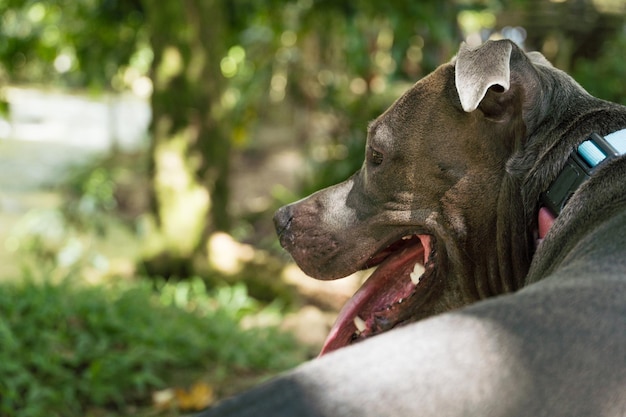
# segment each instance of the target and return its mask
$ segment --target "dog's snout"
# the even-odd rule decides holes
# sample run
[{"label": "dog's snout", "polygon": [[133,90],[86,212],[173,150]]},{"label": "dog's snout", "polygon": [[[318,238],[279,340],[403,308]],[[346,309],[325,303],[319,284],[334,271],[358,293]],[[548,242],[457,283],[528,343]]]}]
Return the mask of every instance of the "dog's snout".
[{"label": "dog's snout", "polygon": [[275,212],[273,219],[274,223],[276,232],[279,237],[289,228],[293,215],[292,211],[291,206],[287,205],[282,207]]}]

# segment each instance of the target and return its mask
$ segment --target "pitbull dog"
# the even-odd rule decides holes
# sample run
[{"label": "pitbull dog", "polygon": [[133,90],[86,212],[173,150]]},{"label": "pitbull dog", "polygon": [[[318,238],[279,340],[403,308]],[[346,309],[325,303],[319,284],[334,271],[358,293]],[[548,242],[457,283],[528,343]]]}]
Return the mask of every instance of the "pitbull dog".
[{"label": "pitbull dog", "polygon": [[341,312],[319,358],[205,412],[202,416],[339,416],[344,417],[441,416],[626,417],[626,157],[626,107],[594,98],[565,73],[553,67],[538,53],[525,53],[510,41],[492,41],[474,49],[462,45],[456,58],[417,83],[369,126],[365,160],[360,171],[346,181],[279,210],[274,217],[280,241],[306,273],[320,279],[336,279],[365,268],[378,267]]}]

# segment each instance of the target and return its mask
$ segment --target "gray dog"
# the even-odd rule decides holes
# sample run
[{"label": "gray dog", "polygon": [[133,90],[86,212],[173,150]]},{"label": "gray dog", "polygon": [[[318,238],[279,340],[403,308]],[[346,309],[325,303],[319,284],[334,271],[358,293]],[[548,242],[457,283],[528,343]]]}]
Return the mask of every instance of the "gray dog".
[{"label": "gray dog", "polygon": [[202,416],[339,416],[343,417],[440,416],[626,417],[626,157],[626,107],[592,97],[564,72],[554,68],[539,53],[525,53],[510,41],[495,41],[472,50],[463,44],[456,58],[417,83],[369,126],[365,161],[360,171],[344,182],[279,210],[274,217],[280,241],[306,273],[321,279],[335,279],[374,265],[379,267],[343,309],[326,342],[321,357],[207,412]]}]

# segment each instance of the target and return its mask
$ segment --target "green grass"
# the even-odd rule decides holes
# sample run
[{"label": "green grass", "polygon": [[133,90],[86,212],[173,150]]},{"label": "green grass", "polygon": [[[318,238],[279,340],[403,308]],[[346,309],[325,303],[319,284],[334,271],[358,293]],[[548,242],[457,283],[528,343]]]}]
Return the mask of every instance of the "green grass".
[{"label": "green grass", "polygon": [[[208,289],[205,282],[224,282],[222,278],[211,276],[167,282],[154,277],[134,277],[144,240],[140,212],[121,210],[117,183],[125,183],[127,197],[140,192],[145,184],[136,176],[136,158],[129,158],[133,168],[127,169],[114,158],[77,168],[68,175],[62,191],[46,193],[56,197],[44,205],[38,190],[34,201],[28,201],[37,191],[15,190],[14,196],[24,211],[10,216],[0,213],[0,267],[0,417],[112,417],[133,416],[168,417],[193,412],[198,405],[185,404],[185,395],[194,393],[194,388],[212,391],[216,399],[228,395],[306,359],[306,349],[298,346],[289,335],[279,332],[276,326],[282,319],[282,308],[275,304],[266,305],[250,296],[243,284]],[[251,275],[260,275],[260,268],[253,264]],[[271,293],[265,299],[275,299],[278,294]]]},{"label": "green grass", "polygon": [[272,327],[244,329],[241,322],[248,315],[270,313],[247,295],[244,286],[224,287],[209,292],[200,279],[171,283],[162,283],[157,290],[146,281],[93,285],[86,285],[70,279],[54,283],[27,278],[0,284],[0,415],[10,417],[125,415],[132,408],[149,407],[151,394],[154,390],[170,387],[172,377],[186,371],[211,377],[215,383],[231,374],[276,372],[303,360],[302,354],[290,338]]}]

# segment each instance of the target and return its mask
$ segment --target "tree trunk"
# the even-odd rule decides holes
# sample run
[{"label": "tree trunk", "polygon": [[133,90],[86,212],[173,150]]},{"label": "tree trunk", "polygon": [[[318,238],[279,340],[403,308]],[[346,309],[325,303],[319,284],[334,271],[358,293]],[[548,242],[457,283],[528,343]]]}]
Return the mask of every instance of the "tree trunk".
[{"label": "tree trunk", "polygon": [[153,120],[151,126],[152,142],[151,153],[152,203],[158,244],[153,250],[166,257],[190,266],[194,254],[202,247],[205,237],[213,231],[229,229],[229,219],[227,207],[230,142],[220,121],[220,101],[224,84],[220,69],[220,61],[228,41],[228,29],[222,16],[223,5],[221,0],[185,0],[177,1],[143,0],[149,27],[150,40],[154,55],[151,73],[154,89],[152,97]]}]

